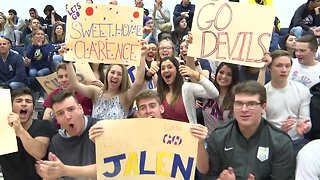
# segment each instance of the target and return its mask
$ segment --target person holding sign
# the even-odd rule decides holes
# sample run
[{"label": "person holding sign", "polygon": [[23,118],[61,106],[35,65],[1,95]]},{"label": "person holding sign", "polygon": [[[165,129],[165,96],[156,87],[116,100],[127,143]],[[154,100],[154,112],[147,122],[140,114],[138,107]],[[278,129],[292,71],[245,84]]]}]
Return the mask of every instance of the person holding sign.
[{"label": "person holding sign", "polygon": [[[225,126],[216,128],[206,141],[208,145],[206,149],[203,142],[206,138],[202,138],[199,143],[197,161],[197,167],[200,172],[212,178],[224,180],[225,179],[294,179],[294,170],[295,162],[292,142],[290,138],[286,133],[274,126],[263,118],[262,115],[266,109],[266,89],[256,81],[246,81],[235,85],[233,92],[233,112],[235,119]],[[198,128],[192,127],[190,131],[200,131]]]},{"label": "person holding sign", "polygon": [[[140,91],[142,87],[144,82],[145,68],[145,57],[147,52],[147,48],[144,40],[141,40],[141,51],[140,66],[137,71],[135,81],[130,88],[130,82],[128,73],[127,69],[124,65],[116,64],[110,64],[106,70],[106,76],[104,82],[104,87],[102,88],[92,85],[85,85],[78,82],[76,75],[71,63],[67,63],[67,70],[70,84],[70,88],[91,99],[93,103],[92,117],[100,119],[122,119],[127,118],[131,106],[134,101],[135,95]],[[64,46],[61,51],[62,53],[66,50]]]},{"label": "person holding sign", "polygon": [[136,100],[136,104],[138,108],[137,114],[139,118],[163,118],[162,115],[164,112],[164,108],[162,104],[161,105],[160,97],[159,97],[157,92],[153,90],[145,90],[138,94],[135,99]]},{"label": "person holding sign", "polygon": [[[157,118],[161,119],[163,118],[162,114],[164,113],[164,108],[161,102],[157,92],[153,90],[145,90],[141,92],[135,97],[136,104],[138,109],[137,114],[138,118]],[[104,131],[103,127],[101,124],[97,123],[90,128],[89,133],[89,137],[94,143],[96,137],[101,136]]]},{"label": "person holding sign", "polygon": [[42,179],[37,175],[36,170],[34,165],[36,161],[42,159],[46,155],[50,140],[53,133],[49,122],[41,120],[33,120],[32,116],[34,108],[34,100],[30,89],[25,88],[13,91],[11,95],[12,101],[12,110],[13,112],[9,114],[8,118],[8,122],[11,127],[15,130],[17,138],[18,144],[18,152],[8,154],[0,156],[0,163],[4,179],[13,180],[27,179],[38,180]]},{"label": "person holding sign", "polygon": [[[271,82],[267,83],[265,86],[268,98],[267,102],[267,106],[266,115],[268,121],[288,134],[291,138],[293,142],[294,146],[295,156],[299,151],[308,141],[304,136],[311,128],[310,115],[310,103],[311,95],[308,88],[301,83],[291,80],[287,80],[292,66],[292,61],[289,52],[281,50],[276,50],[269,55],[265,55],[267,63],[260,71],[261,75],[265,74],[266,69],[270,70],[271,74]],[[260,80],[260,84],[264,84],[264,82]],[[261,79],[264,80],[263,76]]]},{"label": "person holding sign", "polygon": [[233,120],[232,105],[232,90],[235,85],[239,82],[239,69],[237,65],[228,63],[221,62],[217,68],[215,74],[215,78],[213,82],[214,86],[219,90],[219,96],[215,98],[214,97],[206,98],[202,99],[203,102],[202,111],[204,118],[204,123],[207,128],[208,126],[209,135],[216,128],[224,125]]},{"label": "person holding sign", "polygon": [[48,160],[38,160],[36,166],[37,172],[43,179],[57,179],[61,177],[65,180],[82,179],[96,178],[96,164],[95,145],[89,138],[88,132],[92,125],[96,123],[97,119],[84,116],[83,108],[76,99],[72,92],[67,90],[59,92],[51,98],[51,107],[59,124],[63,127],[52,139],[49,150]]},{"label": "person holding sign", "polygon": [[[141,92],[135,97],[136,104],[138,109],[137,114],[138,118],[157,118],[161,119],[163,118],[162,114],[164,113],[164,108],[161,102],[157,92],[153,90],[145,90]],[[89,138],[94,142],[95,142],[95,138],[99,136],[104,132],[103,128],[101,124],[95,124],[90,128],[89,133]]]}]

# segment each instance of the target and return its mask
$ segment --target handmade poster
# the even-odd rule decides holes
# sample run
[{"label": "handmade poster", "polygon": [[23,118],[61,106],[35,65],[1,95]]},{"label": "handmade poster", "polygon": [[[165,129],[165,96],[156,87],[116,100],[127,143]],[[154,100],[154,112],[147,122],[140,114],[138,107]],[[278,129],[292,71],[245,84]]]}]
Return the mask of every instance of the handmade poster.
[{"label": "handmade poster", "polygon": [[12,111],[12,107],[10,91],[9,89],[0,89],[0,96],[2,101],[2,105],[0,109],[0,140],[1,144],[0,149],[0,155],[8,154],[11,153],[16,152],[18,151],[17,142],[16,136],[14,128],[9,126],[8,121],[8,116]]},{"label": "handmade poster", "polygon": [[96,147],[96,152],[97,174],[98,180],[108,179],[127,180],[145,180],[184,179],[194,179],[198,143],[198,139],[191,134],[189,129],[191,124],[171,120],[150,118],[135,118],[137,119],[109,120],[98,121],[104,128],[104,133],[95,139]]},{"label": "handmade poster", "polygon": [[[95,76],[88,62],[77,61],[75,64],[75,66],[77,73],[77,77],[79,81],[80,82],[87,85],[88,84],[93,80],[96,80]],[[40,84],[45,90],[47,94],[49,94],[55,89],[59,87],[59,85],[56,72],[53,73],[46,76],[38,77],[36,77],[36,78]]]},{"label": "handmade poster", "polygon": [[[127,67],[128,71],[129,77],[131,81],[131,83],[134,83],[136,78],[136,76],[135,78],[138,67],[136,66],[129,66]],[[156,84],[153,84],[155,83],[151,80],[150,80],[146,82],[145,83],[143,87],[144,88],[150,89],[154,89]]]},{"label": "handmade poster", "polygon": [[265,52],[268,52],[271,39],[275,14],[275,8],[272,6],[263,6],[244,3],[240,3],[206,0],[196,0],[196,8],[193,20],[192,30],[193,42],[189,45],[188,54],[190,56],[212,60],[244,65],[254,67],[262,67],[265,63],[261,60]]},{"label": "handmade poster", "polygon": [[122,64],[139,65],[141,53],[140,45],[140,41],[143,37],[143,8],[119,6],[104,4],[76,3],[68,3],[66,7],[67,11],[66,38],[66,45],[69,50],[65,55],[65,60],[74,61],[82,60],[84,61],[111,64]]}]

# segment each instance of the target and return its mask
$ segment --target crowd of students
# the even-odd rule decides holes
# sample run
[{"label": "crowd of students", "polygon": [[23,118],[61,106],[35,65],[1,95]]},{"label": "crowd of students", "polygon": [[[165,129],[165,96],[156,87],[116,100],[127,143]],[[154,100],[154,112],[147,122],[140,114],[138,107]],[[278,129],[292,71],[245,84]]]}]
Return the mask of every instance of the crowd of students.
[{"label": "crowd of students", "polygon": [[[130,83],[127,66],[119,64],[106,65],[91,63],[91,67],[97,79],[85,85],[78,81],[73,63],[64,61],[63,57],[67,49],[64,43],[65,33],[65,18],[57,14],[52,6],[48,4],[44,9],[47,18],[41,18],[33,7],[29,10],[30,18],[28,27],[22,31],[18,27],[19,21],[15,10],[9,10],[9,18],[0,13],[0,82],[2,87],[12,89],[12,111],[7,120],[16,132],[19,148],[18,152],[0,156],[0,164],[5,179],[55,179],[59,178],[70,179],[82,178],[87,179],[96,178],[95,149],[94,142],[104,131],[97,121],[106,119],[147,118],[161,118],[190,123],[190,132],[199,139],[198,148],[196,179],[317,179],[320,173],[317,149],[320,133],[319,112],[320,62],[316,60],[319,43],[317,38],[320,0],[309,0],[300,7],[294,15],[290,31],[271,51],[261,55],[266,65],[260,69],[227,63],[221,63],[187,56],[188,46],[194,40],[191,30],[195,7],[189,0],[183,0],[175,6],[173,14],[173,25],[170,21],[171,12],[164,6],[162,0],[155,0],[153,9],[144,9],[143,30],[143,39],[140,44],[141,52],[140,66],[137,70],[134,83]],[[36,79],[39,76],[43,76],[56,72],[59,87],[47,95]],[[38,120],[32,120],[35,101],[42,102],[45,109],[43,117]],[[24,43],[23,52],[16,52],[13,47]],[[136,7],[145,8],[142,0],[134,0]],[[154,90],[146,90],[149,83],[154,85]],[[34,91],[40,94],[38,98],[33,97]],[[118,4],[114,0],[110,4]],[[134,101],[137,109],[133,108]],[[316,160],[307,164],[312,159]],[[20,31],[18,36],[16,30]]]}]

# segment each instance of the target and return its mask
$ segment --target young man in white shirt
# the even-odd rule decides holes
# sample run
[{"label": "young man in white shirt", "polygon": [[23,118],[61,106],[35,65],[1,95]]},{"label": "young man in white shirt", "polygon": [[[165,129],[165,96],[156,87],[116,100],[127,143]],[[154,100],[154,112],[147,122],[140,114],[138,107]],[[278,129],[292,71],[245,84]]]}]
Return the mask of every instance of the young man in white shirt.
[{"label": "young man in white shirt", "polygon": [[318,42],[315,36],[311,35],[305,35],[300,38],[296,40],[296,47],[295,54],[297,58],[293,60],[291,70],[289,75],[289,79],[295,81],[300,82],[305,85],[310,89],[311,87],[319,82],[320,82],[320,63],[315,58],[318,48]]},{"label": "young man in white shirt", "polygon": [[[268,56],[269,59],[264,69],[268,68],[271,73],[271,81],[265,85],[266,90],[268,99],[267,97],[266,119],[273,124],[285,132],[289,134],[294,144],[295,156],[301,148],[308,142],[304,137],[304,134],[308,132],[311,129],[310,112],[309,108],[311,95],[308,88],[302,84],[288,79],[289,74],[292,66],[290,55],[287,51],[277,50],[271,53],[271,57]],[[260,71],[262,74],[264,73]]]}]

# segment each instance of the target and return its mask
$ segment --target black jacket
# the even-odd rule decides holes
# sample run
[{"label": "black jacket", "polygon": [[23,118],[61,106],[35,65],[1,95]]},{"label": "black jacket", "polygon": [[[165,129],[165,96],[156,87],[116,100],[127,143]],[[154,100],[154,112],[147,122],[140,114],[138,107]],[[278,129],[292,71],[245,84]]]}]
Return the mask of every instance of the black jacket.
[{"label": "black jacket", "polygon": [[207,140],[208,145],[207,150],[209,158],[209,170],[208,175],[214,178],[217,178],[221,172],[229,167],[233,167],[237,180],[247,180],[250,173],[254,175],[255,179],[286,180],[294,179],[294,164],[295,162],[292,141],[288,135],[264,119],[261,119],[260,124],[255,134],[249,139],[245,138],[240,131],[237,121],[235,120],[222,127],[216,128]]},{"label": "black jacket", "polygon": [[293,27],[300,26],[306,31],[309,31],[310,27],[315,26],[319,26],[320,24],[320,14],[316,15],[314,10],[310,11],[308,8],[308,3],[306,3],[302,5],[295,11],[293,18],[292,16],[291,22],[289,28],[290,31]]},{"label": "black jacket", "polygon": [[313,95],[310,102],[310,115],[312,126],[311,130],[310,131],[310,139],[312,140],[316,139],[320,139],[320,82],[310,88],[310,93]]}]

